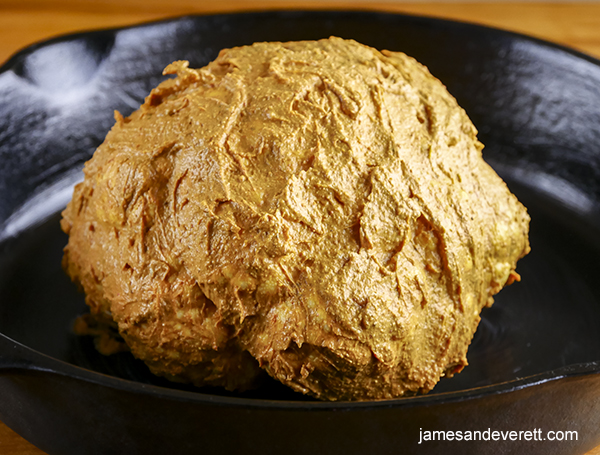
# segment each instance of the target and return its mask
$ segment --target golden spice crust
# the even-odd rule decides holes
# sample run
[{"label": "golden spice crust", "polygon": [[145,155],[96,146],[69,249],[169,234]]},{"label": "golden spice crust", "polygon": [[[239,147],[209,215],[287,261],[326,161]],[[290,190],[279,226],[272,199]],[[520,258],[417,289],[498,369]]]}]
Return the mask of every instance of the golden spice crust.
[{"label": "golden spice crust", "polygon": [[155,373],[199,384],[222,385],[231,389],[249,387],[262,370],[294,389],[322,399],[351,400],[389,398],[430,390],[443,375],[450,376],[465,367],[467,348],[478,325],[480,311],[507,282],[515,279],[516,261],[529,251],[527,212],[483,159],[474,126],[443,85],[415,60],[399,52],[378,51],[349,40],[334,38],[313,42],[261,43],[222,51],[217,59],[202,69],[189,69],[186,62],[175,62],[164,71],[178,74],[153,90],[139,110],[126,119],[117,114],[117,122],[85,168],[85,177],[63,215],[62,228],[70,235],[64,258],[65,270],[84,288],[91,311],[99,320],[114,320],[133,354],[145,361]]}]

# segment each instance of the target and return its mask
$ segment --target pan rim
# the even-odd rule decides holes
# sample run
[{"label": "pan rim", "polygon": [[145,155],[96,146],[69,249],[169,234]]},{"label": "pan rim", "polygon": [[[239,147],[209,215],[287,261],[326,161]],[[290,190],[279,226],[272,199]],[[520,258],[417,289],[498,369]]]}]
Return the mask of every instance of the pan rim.
[{"label": "pan rim", "polygon": [[[84,368],[40,352],[17,341],[0,332],[0,352],[6,349],[12,353],[13,362],[4,359],[5,365],[0,358],[0,376],[9,371],[40,372],[65,376],[97,385],[130,393],[142,394],[165,399],[207,405],[268,410],[307,411],[340,411],[363,410],[381,408],[406,408],[431,406],[480,399],[490,396],[509,393],[542,385],[550,382],[567,380],[571,378],[600,374],[600,360],[568,365],[548,371],[494,384],[455,391],[379,400],[353,401],[298,401],[224,396],[198,391],[180,390],[118,377]],[[9,345],[7,349],[1,345]]]}]

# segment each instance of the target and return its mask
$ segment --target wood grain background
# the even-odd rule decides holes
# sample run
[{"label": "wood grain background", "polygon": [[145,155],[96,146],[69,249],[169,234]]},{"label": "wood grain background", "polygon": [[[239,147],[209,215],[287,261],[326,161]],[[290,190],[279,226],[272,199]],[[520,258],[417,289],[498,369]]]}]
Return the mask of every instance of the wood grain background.
[{"label": "wood grain background", "polygon": [[[295,0],[222,0],[218,1],[184,0],[0,0],[0,64],[5,61],[18,50],[33,43],[61,34],[93,29],[122,26],[188,14],[275,9],[366,9],[432,16],[477,23],[519,32],[565,45],[600,59],[600,2],[450,2],[417,2],[354,0],[299,1]],[[33,446],[0,422],[0,455],[45,455],[42,451]],[[586,455],[600,455],[599,446]]]}]

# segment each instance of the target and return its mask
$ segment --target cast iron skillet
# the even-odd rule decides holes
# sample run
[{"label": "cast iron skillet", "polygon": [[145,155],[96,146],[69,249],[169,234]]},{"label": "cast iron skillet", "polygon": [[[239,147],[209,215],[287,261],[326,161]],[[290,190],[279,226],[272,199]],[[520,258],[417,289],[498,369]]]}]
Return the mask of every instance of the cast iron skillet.
[{"label": "cast iron skillet", "polygon": [[[314,454],[485,453],[579,454],[600,443],[600,295],[599,273],[600,223],[600,65],[596,60],[558,46],[503,31],[435,19],[366,12],[271,12],[182,18],[124,29],[91,32],[59,38],[30,47],[12,57],[0,71],[0,419],[49,454]],[[469,353],[470,366],[454,379],[442,381],[430,395],[386,401],[355,403],[323,403],[307,399],[269,381],[260,390],[244,395],[172,385],[154,377],[127,354],[104,358],[95,352],[89,339],[73,336],[70,327],[75,317],[85,311],[82,298],[60,269],[61,250],[66,241],[58,226],[59,214],[82,167],[113,123],[113,108],[128,115],[159,80],[162,68],[175,59],[187,59],[196,67],[206,64],[222,48],[266,40],[316,39],[333,35],[351,38],[375,47],[403,51],[417,58],[445,83],[472,118],[486,147],[483,154],[530,210],[532,253],[518,264],[523,280],[501,292],[492,308],[486,311]],[[419,441],[434,430],[480,431],[483,439],[494,438],[492,431],[531,431],[515,441],[470,441]],[[551,431],[577,431],[577,441],[541,441]],[[565,432],[556,436],[571,439]]]}]

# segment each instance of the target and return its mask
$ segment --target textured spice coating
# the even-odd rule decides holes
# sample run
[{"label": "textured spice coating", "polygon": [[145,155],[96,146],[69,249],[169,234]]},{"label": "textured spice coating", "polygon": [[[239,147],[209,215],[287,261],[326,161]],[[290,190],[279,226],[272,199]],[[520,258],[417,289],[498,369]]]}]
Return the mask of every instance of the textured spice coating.
[{"label": "textured spice coating", "polygon": [[378,51],[350,40],[332,38],[315,42],[263,43],[222,51],[217,59],[202,69],[189,69],[186,62],[175,62],[164,71],[178,74],[153,90],[139,110],[126,119],[116,113],[116,123],[85,168],[85,180],[77,186],[61,222],[70,239],[63,260],[66,271],[86,291],[86,301],[97,320],[114,321],[134,355],[145,361],[155,373],[177,380],[242,389],[250,386],[262,370],[298,391],[331,401],[389,398],[431,390],[441,377],[453,375],[467,365],[466,352],[480,320],[480,311],[504,285],[518,279],[515,262],[528,252],[528,213],[493,170],[483,161],[474,126],[445,87],[415,60],[399,52]]}]

